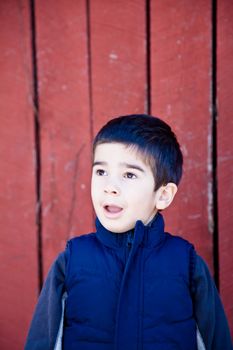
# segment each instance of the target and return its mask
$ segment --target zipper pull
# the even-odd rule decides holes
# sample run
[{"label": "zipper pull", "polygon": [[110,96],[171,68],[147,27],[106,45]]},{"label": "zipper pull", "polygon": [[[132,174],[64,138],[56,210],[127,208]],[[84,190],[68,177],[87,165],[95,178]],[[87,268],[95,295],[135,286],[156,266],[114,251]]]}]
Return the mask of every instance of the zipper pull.
[{"label": "zipper pull", "polygon": [[133,242],[134,236],[134,232],[133,231],[129,233],[127,237],[127,246],[130,250],[131,249]]}]

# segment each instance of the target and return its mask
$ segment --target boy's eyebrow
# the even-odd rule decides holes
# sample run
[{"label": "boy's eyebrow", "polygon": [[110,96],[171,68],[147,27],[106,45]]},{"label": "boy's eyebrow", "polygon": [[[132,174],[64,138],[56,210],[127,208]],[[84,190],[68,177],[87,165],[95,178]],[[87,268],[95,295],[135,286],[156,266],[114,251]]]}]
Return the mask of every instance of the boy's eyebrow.
[{"label": "boy's eyebrow", "polygon": [[[145,172],[143,168],[135,164],[131,164],[123,162],[124,163],[120,163],[120,165],[129,169],[132,169],[139,170],[139,171],[144,173]],[[101,161],[96,161],[93,163],[93,167],[97,165],[106,166],[107,166],[107,162]]]},{"label": "boy's eyebrow", "polygon": [[97,165],[99,165],[106,166],[107,164],[107,162],[102,162],[104,161],[100,162],[102,161],[97,161],[93,162],[93,167]]},{"label": "boy's eyebrow", "polygon": [[145,172],[144,169],[139,166],[134,164],[124,163],[120,163],[121,165],[126,167],[127,168],[134,169],[138,170],[142,172]]}]

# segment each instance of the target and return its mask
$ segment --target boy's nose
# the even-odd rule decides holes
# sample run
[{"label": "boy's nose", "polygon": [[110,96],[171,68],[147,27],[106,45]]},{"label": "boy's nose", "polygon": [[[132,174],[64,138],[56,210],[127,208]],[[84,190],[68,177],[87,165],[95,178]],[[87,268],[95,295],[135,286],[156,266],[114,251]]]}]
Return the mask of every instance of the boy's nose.
[{"label": "boy's nose", "polygon": [[120,193],[120,188],[118,186],[111,184],[107,184],[104,189],[104,192],[107,194],[115,195],[119,195]]}]

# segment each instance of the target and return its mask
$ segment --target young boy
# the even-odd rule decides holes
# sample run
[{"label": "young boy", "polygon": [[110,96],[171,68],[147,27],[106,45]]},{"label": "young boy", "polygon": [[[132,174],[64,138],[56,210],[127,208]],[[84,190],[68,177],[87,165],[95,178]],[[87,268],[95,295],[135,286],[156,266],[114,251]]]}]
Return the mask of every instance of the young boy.
[{"label": "young boy", "polygon": [[[182,173],[182,154],[176,138],[170,127],[160,119],[145,115],[130,115],[113,119],[101,129],[94,140],[93,153],[93,166],[91,192],[93,205],[97,216],[96,225],[96,232],[71,239],[68,243],[65,251],[58,256],[49,273],[39,299],[29,333],[25,350],[42,350],[57,349],[62,334],[62,349],[67,350],[157,350],[193,350],[200,349],[231,350],[232,346],[229,330],[221,302],[206,265],[196,253],[192,245],[183,239],[164,232],[164,221],[160,212],[172,204]],[[62,301],[65,295],[65,309],[63,318]]]}]

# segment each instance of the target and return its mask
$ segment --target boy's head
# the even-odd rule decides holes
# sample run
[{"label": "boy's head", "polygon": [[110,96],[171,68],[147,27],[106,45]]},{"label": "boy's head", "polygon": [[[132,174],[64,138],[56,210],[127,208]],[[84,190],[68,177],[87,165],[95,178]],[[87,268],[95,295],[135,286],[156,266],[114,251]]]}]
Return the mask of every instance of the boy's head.
[{"label": "boy's head", "polygon": [[94,139],[93,148],[93,155],[95,152],[96,146],[103,143],[121,143],[138,151],[143,157],[145,161],[151,168],[155,182],[155,190],[157,190],[160,186],[165,185],[169,182],[172,182],[178,185],[182,175],[182,169],[183,159],[179,144],[175,135],[168,124],[158,118],[141,114],[139,115],[133,115],[123,116],[110,120],[107,124],[103,126]]},{"label": "boy's head", "polygon": [[[158,118],[146,115],[129,115],[113,119],[103,126],[95,138],[93,145],[93,159],[94,157],[92,180],[92,199],[97,216],[105,227],[115,232],[123,232],[133,228],[137,220],[141,220],[146,224],[150,221],[158,210],[166,208],[172,201],[182,174],[182,167],[183,159],[181,151],[175,135],[167,124]],[[132,216],[128,223],[122,221],[124,212],[127,213],[126,219]]]}]

